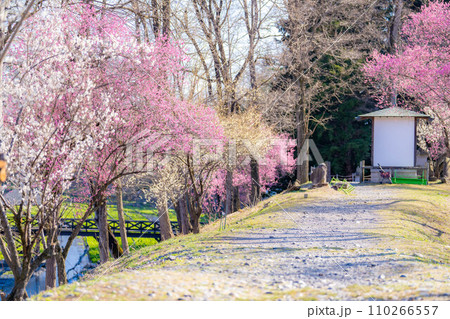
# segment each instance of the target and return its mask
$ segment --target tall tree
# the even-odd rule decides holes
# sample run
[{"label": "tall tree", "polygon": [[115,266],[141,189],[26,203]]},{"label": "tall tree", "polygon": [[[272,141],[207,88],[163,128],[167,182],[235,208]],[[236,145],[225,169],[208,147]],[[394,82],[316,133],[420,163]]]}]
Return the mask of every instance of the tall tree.
[{"label": "tall tree", "polygon": [[[207,98],[206,102],[218,109],[220,113],[227,116],[244,111],[249,108],[257,108],[256,92],[258,85],[256,75],[257,49],[265,23],[270,15],[271,5],[264,5],[264,1],[257,0],[231,1],[216,1],[192,0],[189,7],[178,18],[178,22],[192,45],[196,56],[203,73],[196,71],[196,75],[206,83]],[[233,176],[234,164],[228,161],[227,186],[227,197],[225,208],[227,214],[239,208],[238,201],[238,190],[233,187]],[[254,157],[248,173],[251,177],[253,204],[260,199],[260,179],[258,175],[258,163]],[[239,35],[243,29],[247,31],[247,37],[242,39]],[[243,80],[248,73],[248,82]]]},{"label": "tall tree", "polygon": [[[380,19],[381,12],[374,6],[374,2],[361,0],[349,2],[342,1],[300,0],[288,0],[285,4],[287,18],[280,21],[280,27],[283,33],[284,52],[281,61],[282,72],[275,80],[273,86],[278,95],[268,108],[267,113],[272,113],[273,121],[280,121],[277,116],[282,117],[284,125],[291,123],[290,130],[294,129],[297,141],[297,179],[302,183],[308,181],[309,165],[309,147],[308,142],[317,127],[325,125],[328,119],[324,111],[330,103],[335,103],[343,91],[351,89],[345,79],[349,73],[353,72],[354,68],[346,69],[350,61],[356,61],[363,58],[374,44],[379,44],[382,40],[381,35],[377,28],[377,23]],[[285,120],[289,114],[293,120]]]}]

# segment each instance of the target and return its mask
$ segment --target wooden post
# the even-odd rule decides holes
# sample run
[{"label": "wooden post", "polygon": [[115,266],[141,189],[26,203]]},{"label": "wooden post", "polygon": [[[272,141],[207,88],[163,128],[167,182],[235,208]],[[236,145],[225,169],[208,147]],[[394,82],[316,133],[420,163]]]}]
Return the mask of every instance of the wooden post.
[{"label": "wooden post", "polygon": [[360,162],[361,172],[361,182],[364,182],[365,180],[365,160],[364,160]]},{"label": "wooden post", "polygon": [[324,162],[326,163],[327,169],[327,183],[330,183],[331,179],[331,162],[329,161]]}]

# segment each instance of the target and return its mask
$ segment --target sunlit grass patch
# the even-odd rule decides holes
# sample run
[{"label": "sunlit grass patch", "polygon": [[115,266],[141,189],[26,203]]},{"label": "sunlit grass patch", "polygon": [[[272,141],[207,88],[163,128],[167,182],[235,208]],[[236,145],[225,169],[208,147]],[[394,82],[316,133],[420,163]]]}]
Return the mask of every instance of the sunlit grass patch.
[{"label": "sunlit grass patch", "polygon": [[386,209],[379,212],[380,216],[384,219],[382,225],[371,230],[373,234],[389,238],[388,241],[381,243],[387,246],[395,247],[401,252],[415,257],[419,261],[449,264],[450,260],[450,224],[448,216],[450,205],[450,185],[440,184],[426,186],[414,185],[403,185],[399,187],[396,185],[387,186],[400,189],[401,200],[393,203]]}]

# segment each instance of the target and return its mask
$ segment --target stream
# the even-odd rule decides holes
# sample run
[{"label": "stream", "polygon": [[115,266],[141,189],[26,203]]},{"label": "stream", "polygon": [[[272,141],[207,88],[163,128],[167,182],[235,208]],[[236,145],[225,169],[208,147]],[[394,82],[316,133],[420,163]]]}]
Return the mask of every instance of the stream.
[{"label": "stream", "polygon": [[[67,279],[69,283],[78,280],[83,274],[87,270],[94,267],[89,260],[88,251],[89,248],[82,238],[77,237],[72,244],[67,257],[66,262]],[[34,274],[30,280],[26,289],[29,296],[37,294],[45,290],[45,267],[41,266]],[[0,290],[8,294],[12,289],[14,285],[14,280],[9,268],[4,260],[0,260]],[[66,244],[68,236],[60,236],[59,240],[62,246]]]}]

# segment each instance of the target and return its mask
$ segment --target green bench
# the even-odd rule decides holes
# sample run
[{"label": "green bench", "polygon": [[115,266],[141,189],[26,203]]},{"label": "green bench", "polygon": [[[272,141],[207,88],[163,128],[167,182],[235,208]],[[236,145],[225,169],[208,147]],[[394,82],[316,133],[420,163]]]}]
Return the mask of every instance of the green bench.
[{"label": "green bench", "polygon": [[392,178],[391,179],[393,184],[410,184],[423,185],[427,185],[428,182],[426,177],[425,176],[425,172],[422,172],[422,175],[416,178],[407,176],[398,175],[396,170],[394,170],[394,174]]}]

